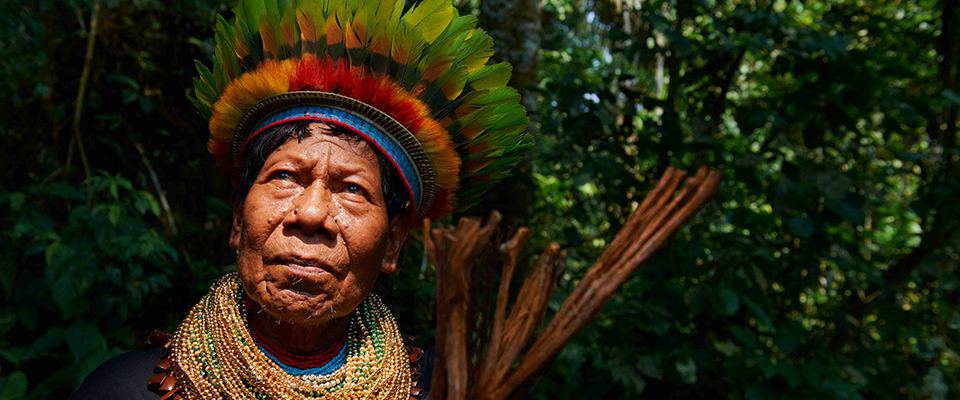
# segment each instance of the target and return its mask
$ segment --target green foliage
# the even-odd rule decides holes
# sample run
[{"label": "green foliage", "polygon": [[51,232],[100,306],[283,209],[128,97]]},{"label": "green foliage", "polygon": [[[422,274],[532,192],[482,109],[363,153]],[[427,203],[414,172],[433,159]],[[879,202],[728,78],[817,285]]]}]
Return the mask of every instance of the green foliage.
[{"label": "green foliage", "polygon": [[558,366],[536,388],[539,398],[561,398],[572,392],[612,398],[843,399],[945,399],[960,394],[958,343],[956,207],[948,204],[956,195],[956,121],[949,120],[955,92],[941,78],[942,70],[955,70],[958,60],[938,58],[943,52],[938,34],[957,27],[956,17],[946,26],[934,1],[871,3],[843,1],[687,2],[642,1],[642,9],[619,1],[576,2],[548,1],[544,10],[551,18],[541,59],[540,131],[534,170],[538,189],[531,227],[541,241],[559,240],[573,256],[560,288],[571,289],[667,165],[691,169],[703,164],[720,170],[725,177],[715,203],[705,208],[675,240],[616,294],[597,321],[562,355]]},{"label": "green foliage", "polygon": [[[0,246],[8,250],[0,263],[0,284],[4,299],[4,309],[0,311],[3,357],[14,369],[4,385],[3,398],[17,398],[26,393],[28,381],[23,373],[39,365],[59,364],[64,366],[46,377],[35,376],[30,397],[44,397],[60,386],[71,386],[105,360],[132,346],[133,332],[127,322],[144,307],[144,298],[172,289],[168,276],[174,275],[178,253],[153,223],[159,211],[152,193],[134,189],[130,180],[102,172],[83,183],[93,192],[92,208],[82,204],[84,193],[71,186],[60,182],[29,186],[24,191],[0,192],[0,219],[5,227],[0,240]],[[80,203],[67,208],[71,201]]]}]

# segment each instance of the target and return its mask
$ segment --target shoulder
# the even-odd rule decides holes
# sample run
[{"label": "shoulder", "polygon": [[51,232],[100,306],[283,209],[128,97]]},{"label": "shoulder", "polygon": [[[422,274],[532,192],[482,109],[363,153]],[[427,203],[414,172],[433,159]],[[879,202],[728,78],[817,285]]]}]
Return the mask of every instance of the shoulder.
[{"label": "shoulder", "polygon": [[133,351],[112,358],[100,366],[88,375],[79,388],[68,400],[103,399],[149,399],[153,400],[158,399],[158,395],[148,390],[147,385],[148,380],[154,375],[153,367],[161,357],[161,348]]}]

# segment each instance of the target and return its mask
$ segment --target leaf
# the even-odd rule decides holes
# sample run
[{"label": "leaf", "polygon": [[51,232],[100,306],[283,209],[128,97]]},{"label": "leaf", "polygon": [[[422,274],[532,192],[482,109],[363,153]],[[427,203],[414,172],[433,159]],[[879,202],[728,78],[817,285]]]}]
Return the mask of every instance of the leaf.
[{"label": "leaf", "polygon": [[757,383],[752,385],[747,388],[744,396],[745,400],[773,400],[777,399],[776,394],[771,390],[761,383]]},{"label": "leaf", "polygon": [[151,193],[144,191],[136,191],[134,198],[134,206],[140,214],[146,214],[149,212],[158,217],[160,216],[160,207],[158,202]]},{"label": "leaf", "polygon": [[660,362],[657,356],[653,355],[643,355],[638,358],[637,365],[638,370],[645,376],[658,380],[663,380],[663,374],[659,366]]},{"label": "leaf", "polygon": [[674,364],[683,382],[688,384],[692,384],[696,383],[697,379],[697,366],[693,359],[688,356],[685,359],[679,360]]},{"label": "leaf", "polygon": [[48,266],[52,266],[54,263],[54,257],[58,248],[60,244],[60,240],[55,240],[47,246],[44,253],[45,255],[45,260]]},{"label": "leaf", "polygon": [[725,341],[721,342],[716,340],[713,344],[716,349],[722,354],[729,357],[733,356],[735,354],[737,347],[732,341]]},{"label": "leaf", "polygon": [[72,304],[79,295],[79,289],[76,281],[74,277],[70,275],[64,274],[57,278],[54,282],[51,287],[52,296],[54,300],[58,305],[61,311],[66,313],[73,309]]},{"label": "leaf", "polygon": [[751,299],[745,296],[741,296],[740,298],[744,304],[755,314],[757,315],[770,331],[771,333],[776,334],[777,330],[776,326],[771,319],[768,314],[764,311],[762,307]]},{"label": "leaf", "polygon": [[137,92],[129,89],[125,89],[122,91],[122,95],[121,102],[124,104],[129,104],[137,100],[141,95]]},{"label": "leaf", "polygon": [[777,365],[778,372],[787,382],[790,387],[794,388],[800,385],[803,381],[803,379],[800,372],[794,365],[790,364],[785,360],[780,360]]},{"label": "leaf", "polygon": [[140,96],[139,101],[140,106],[142,111],[146,114],[151,114],[155,110],[156,106],[154,101],[148,96]]},{"label": "leaf", "polygon": [[776,375],[778,371],[776,367],[768,356],[760,355],[756,360],[756,364],[758,368],[761,372],[764,379],[769,379]]},{"label": "leaf", "polygon": [[105,347],[105,341],[96,327],[91,324],[79,322],[74,322],[67,331],[66,339],[68,347],[76,359],[80,359],[91,352]]},{"label": "leaf", "polygon": [[797,348],[800,344],[801,336],[802,335],[795,331],[788,331],[784,332],[781,332],[777,339],[777,347],[781,353],[787,353],[791,352]]},{"label": "leaf", "polygon": [[959,95],[955,92],[951,90],[947,89],[940,93],[948,102],[952,103],[957,106],[960,106],[960,95]]},{"label": "leaf", "polygon": [[118,73],[112,73],[107,76],[107,80],[120,83],[127,86],[135,91],[139,91],[140,87],[139,83],[134,79],[128,76]]},{"label": "leaf", "polygon": [[66,199],[80,201],[85,199],[84,195],[78,190],[72,186],[62,182],[53,182],[40,186],[36,186],[29,190],[33,195],[47,197],[58,197]]},{"label": "leaf", "polygon": [[718,293],[718,302],[714,304],[716,311],[722,315],[727,316],[732,316],[739,310],[740,304],[739,297],[737,293],[727,288],[721,288]]},{"label": "leaf", "polygon": [[818,363],[808,362],[802,365],[800,369],[802,375],[809,385],[816,387],[819,386],[822,378],[821,367]]},{"label": "leaf", "polygon": [[14,212],[19,212],[26,200],[24,192],[15,192],[9,195],[9,199],[11,210]]},{"label": "leaf", "polygon": [[710,301],[709,293],[707,287],[702,285],[692,287],[684,294],[683,298],[692,313],[697,314],[701,313]]},{"label": "leaf", "polygon": [[122,209],[120,204],[115,203],[108,206],[108,218],[110,222],[113,226],[116,226],[122,214]]},{"label": "leaf", "polygon": [[850,188],[853,186],[853,182],[846,174],[839,171],[822,172],[816,175],[816,183],[818,188],[826,199],[837,200],[843,199],[850,192]]},{"label": "leaf", "polygon": [[757,347],[757,342],[755,337],[753,333],[739,326],[733,326],[729,328],[730,333],[743,345],[753,348]]},{"label": "leaf", "polygon": [[133,189],[132,183],[128,180],[129,179],[124,178],[118,174],[115,178],[116,181],[118,186],[126,189],[132,191]]},{"label": "leaf", "polygon": [[60,345],[65,342],[65,335],[66,331],[62,328],[54,328],[48,330],[33,342],[24,357],[24,359],[29,359],[35,357],[40,353]]},{"label": "leaf", "polygon": [[15,347],[17,348],[0,348],[0,359],[4,360],[16,366],[23,360],[23,348]]},{"label": "leaf", "polygon": [[17,371],[8,376],[5,382],[1,391],[0,389],[0,400],[16,399],[25,397],[28,386],[28,382],[26,374],[21,371]]},{"label": "leaf", "polygon": [[845,220],[859,226],[864,225],[866,216],[864,210],[845,201],[826,200],[825,203],[826,207]]},{"label": "leaf", "polygon": [[115,200],[119,200],[119,189],[117,180],[113,178],[109,179],[109,191],[111,195]]}]

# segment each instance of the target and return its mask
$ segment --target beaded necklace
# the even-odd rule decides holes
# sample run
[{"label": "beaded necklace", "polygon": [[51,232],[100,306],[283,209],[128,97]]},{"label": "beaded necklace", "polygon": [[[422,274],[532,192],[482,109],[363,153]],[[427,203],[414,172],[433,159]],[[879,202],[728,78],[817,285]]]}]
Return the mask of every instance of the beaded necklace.
[{"label": "beaded necklace", "polygon": [[246,307],[243,301],[243,290],[236,272],[222,277],[192,310],[173,336],[171,357],[176,367],[175,372],[178,384],[187,399],[307,399],[408,399],[411,392],[411,374],[404,344],[391,313],[375,294],[370,294],[358,307],[350,323],[344,348],[345,360],[341,367],[327,374],[307,375],[292,375],[274,362],[259,348],[251,336],[246,324]]}]

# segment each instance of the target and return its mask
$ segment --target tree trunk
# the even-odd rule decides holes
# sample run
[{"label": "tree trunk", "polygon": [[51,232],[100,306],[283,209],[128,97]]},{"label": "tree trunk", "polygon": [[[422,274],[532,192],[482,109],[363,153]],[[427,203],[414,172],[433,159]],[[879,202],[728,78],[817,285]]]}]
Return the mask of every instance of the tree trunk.
[{"label": "tree trunk", "polygon": [[479,25],[493,38],[495,54],[491,59],[495,62],[509,62],[514,67],[510,85],[520,91],[523,104],[531,115],[535,115],[537,107],[537,94],[528,88],[536,85],[539,62],[538,54],[541,46],[541,15],[540,0],[481,0]]}]

